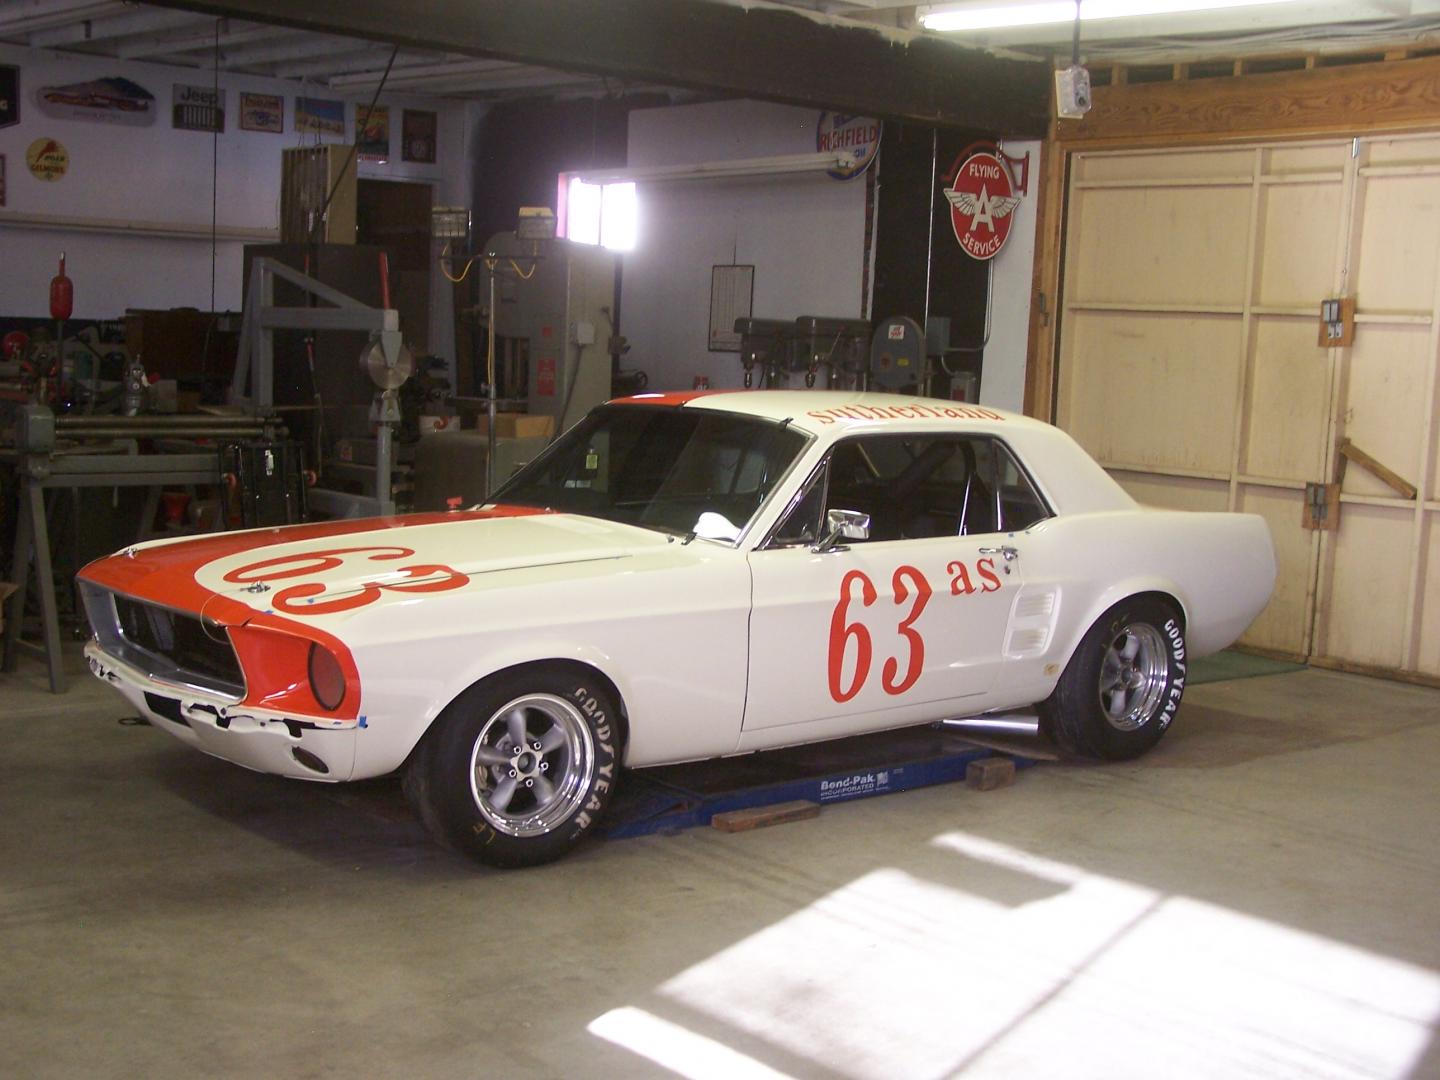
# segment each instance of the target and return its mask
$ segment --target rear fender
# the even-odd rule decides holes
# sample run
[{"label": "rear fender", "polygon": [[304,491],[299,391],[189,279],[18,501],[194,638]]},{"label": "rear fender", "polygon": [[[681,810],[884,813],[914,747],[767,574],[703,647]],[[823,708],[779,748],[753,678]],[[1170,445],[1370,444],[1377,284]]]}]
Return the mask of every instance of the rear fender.
[{"label": "rear fender", "polygon": [[1112,608],[1128,599],[1142,595],[1154,595],[1179,609],[1182,629],[1189,623],[1189,606],[1178,584],[1156,576],[1136,576],[1108,587],[1100,593],[1071,628],[1062,653],[1061,671],[1068,664],[1086,633],[1102,619]]}]

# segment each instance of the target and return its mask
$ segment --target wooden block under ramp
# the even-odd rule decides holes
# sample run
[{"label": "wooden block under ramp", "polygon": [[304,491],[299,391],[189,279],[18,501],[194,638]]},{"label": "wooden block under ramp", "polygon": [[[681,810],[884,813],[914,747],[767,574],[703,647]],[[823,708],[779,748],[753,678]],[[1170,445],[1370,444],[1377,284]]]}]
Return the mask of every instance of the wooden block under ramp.
[{"label": "wooden block under ramp", "polygon": [[819,803],[803,800],[724,812],[715,814],[711,820],[711,826],[727,833],[741,832],[778,824],[817,817],[821,809]]},{"label": "wooden block under ramp", "polygon": [[977,790],[986,791],[1009,785],[1015,780],[1015,762],[1007,757],[990,757],[971,762],[967,765],[965,778],[967,786]]}]

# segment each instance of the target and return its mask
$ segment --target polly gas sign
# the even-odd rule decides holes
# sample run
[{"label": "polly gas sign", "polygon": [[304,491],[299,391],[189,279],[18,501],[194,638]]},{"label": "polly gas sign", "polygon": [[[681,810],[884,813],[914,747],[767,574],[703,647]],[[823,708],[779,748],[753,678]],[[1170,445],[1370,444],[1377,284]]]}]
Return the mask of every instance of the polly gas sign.
[{"label": "polly gas sign", "polygon": [[982,149],[973,146],[962,153],[942,189],[950,207],[951,223],[958,242],[967,255],[979,260],[989,260],[999,253],[1008,238],[1013,220],[1013,212],[1021,201],[1010,172],[1009,161],[993,147]]},{"label": "polly gas sign", "polygon": [[845,152],[851,155],[853,163],[843,167],[827,170],[827,175],[835,179],[848,180],[860,175],[868,168],[878,153],[882,128],[881,121],[872,118],[822,111],[817,122],[816,146],[817,152]]},{"label": "polly gas sign", "polygon": [[63,177],[69,169],[70,162],[66,148],[54,139],[43,137],[33,141],[28,147],[26,153],[26,160],[28,168],[37,179],[49,182],[57,181]]}]

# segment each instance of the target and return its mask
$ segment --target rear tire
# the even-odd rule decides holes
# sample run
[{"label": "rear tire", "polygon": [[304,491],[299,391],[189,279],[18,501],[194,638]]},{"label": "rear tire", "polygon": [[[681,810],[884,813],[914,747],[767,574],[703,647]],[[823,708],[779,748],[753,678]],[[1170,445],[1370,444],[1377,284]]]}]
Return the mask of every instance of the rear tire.
[{"label": "rear tire", "polygon": [[1182,617],[1170,603],[1153,596],[1132,597],[1110,608],[1083,637],[1050,698],[1041,705],[1042,727],[1067,756],[1119,760],[1134,759],[1154,747],[1174,720],[1188,675]]},{"label": "rear tire", "polygon": [[610,800],[616,782],[618,737],[617,708],[608,691],[590,676],[556,665],[540,665],[504,674],[472,686],[442,712],[414,755],[405,775],[405,791],[431,833],[445,845],[486,865],[505,867],[535,866],[562,857],[594,829]]}]

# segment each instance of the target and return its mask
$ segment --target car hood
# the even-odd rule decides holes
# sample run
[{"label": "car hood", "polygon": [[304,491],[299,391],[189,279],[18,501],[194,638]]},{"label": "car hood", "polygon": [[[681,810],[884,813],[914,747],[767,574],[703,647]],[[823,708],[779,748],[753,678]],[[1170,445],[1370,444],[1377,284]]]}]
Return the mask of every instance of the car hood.
[{"label": "car hood", "polygon": [[283,527],[140,544],[88,565],[79,575],[83,581],[174,609],[195,612],[224,625],[244,624],[256,611],[322,622],[377,605],[467,588],[486,577],[512,571],[626,559],[643,552],[666,548],[675,538],[654,531],[598,519],[519,508],[494,508],[487,510],[401,516]]}]

